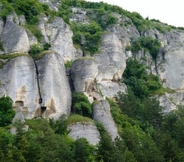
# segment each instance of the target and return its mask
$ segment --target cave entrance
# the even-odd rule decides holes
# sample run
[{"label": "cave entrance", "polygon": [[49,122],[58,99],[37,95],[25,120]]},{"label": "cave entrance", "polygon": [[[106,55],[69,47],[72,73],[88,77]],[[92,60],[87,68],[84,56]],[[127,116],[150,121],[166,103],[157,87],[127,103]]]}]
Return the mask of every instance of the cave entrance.
[{"label": "cave entrance", "polygon": [[46,106],[41,106],[41,116],[46,110]]},{"label": "cave entrance", "polygon": [[15,106],[22,107],[24,106],[24,102],[22,101],[15,101]]}]

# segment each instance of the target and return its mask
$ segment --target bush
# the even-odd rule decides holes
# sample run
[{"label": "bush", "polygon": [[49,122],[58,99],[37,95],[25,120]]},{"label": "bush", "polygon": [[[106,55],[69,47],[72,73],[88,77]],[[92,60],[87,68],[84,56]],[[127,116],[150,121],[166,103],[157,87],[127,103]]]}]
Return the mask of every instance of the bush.
[{"label": "bush", "polygon": [[88,100],[88,98],[82,93],[78,93],[74,92],[73,95],[72,110],[73,112],[86,117],[90,117],[91,119],[92,115],[92,106]]},{"label": "bush", "polygon": [[131,48],[129,48],[134,54],[140,50],[143,49],[149,52],[151,55],[154,61],[155,59],[155,62],[157,57],[160,47],[161,49],[161,44],[159,40],[152,38],[154,37],[149,36],[147,37],[141,37],[137,39],[132,41],[132,44]]},{"label": "bush", "polygon": [[15,112],[12,107],[12,103],[10,97],[6,97],[4,96],[0,98],[0,126],[3,127],[1,126],[6,126],[10,124],[11,124],[12,121],[15,115]]},{"label": "bush", "polygon": [[32,45],[30,50],[29,53],[33,58],[37,58],[41,52],[43,52],[44,49],[38,45],[37,44],[33,44],[35,45]]}]

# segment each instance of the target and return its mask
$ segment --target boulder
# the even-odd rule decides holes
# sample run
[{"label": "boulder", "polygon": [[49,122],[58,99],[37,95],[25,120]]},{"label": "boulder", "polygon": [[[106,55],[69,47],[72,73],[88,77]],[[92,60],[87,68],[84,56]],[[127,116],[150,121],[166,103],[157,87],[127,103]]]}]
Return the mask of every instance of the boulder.
[{"label": "boulder", "polygon": [[2,95],[6,95],[10,97],[12,99],[14,108],[17,113],[18,113],[16,117],[20,117],[20,120],[24,120],[22,118],[23,113],[22,115],[20,112],[24,113],[27,116],[23,116],[28,119],[32,118],[35,110],[39,105],[36,99],[39,98],[36,80],[36,75],[34,63],[32,59],[32,58],[27,55],[28,56],[21,56],[14,58],[10,59],[10,61],[6,62],[6,63],[1,70],[0,68],[0,73],[1,83],[4,90]]},{"label": "boulder", "polygon": [[79,139],[80,138],[86,138],[89,143],[93,145],[97,145],[99,143],[100,139],[100,135],[97,128],[94,123],[90,122],[80,123],[82,122],[78,122],[74,124],[68,126],[67,129],[69,132],[69,134],[68,135],[75,140]]},{"label": "boulder", "polygon": [[12,21],[8,19],[6,22],[4,27],[3,30],[1,39],[3,47],[5,51],[5,53],[13,53],[15,52],[26,53],[28,52],[30,48],[29,41],[26,31],[22,28],[16,24]]},{"label": "boulder", "polygon": [[[41,59],[37,61],[36,60],[36,64],[38,69],[38,77],[37,74],[36,67],[32,58],[27,56],[20,56],[13,59],[6,63],[0,71],[1,84],[3,85],[0,91],[7,95],[12,99],[14,108],[17,113],[16,118],[23,120],[24,117],[30,119],[34,117],[41,116],[46,118],[50,117],[56,119],[57,119],[63,114],[70,115],[71,103],[71,93],[67,76],[66,75],[64,64],[62,59],[60,55],[53,53],[45,54],[45,56]],[[38,87],[37,76],[39,82],[40,92]],[[41,96],[42,102],[43,103],[39,104],[39,102]]]},{"label": "boulder", "polygon": [[49,41],[48,43],[50,43],[52,47],[53,50],[58,53],[62,56],[65,62],[70,61],[74,59],[75,52],[76,50],[73,46],[73,41],[72,39],[73,33],[68,25],[68,24],[65,23],[62,18],[57,17],[51,22],[46,22],[42,21],[42,22],[39,26],[41,30],[46,42]]},{"label": "boulder", "polygon": [[98,70],[96,62],[93,58],[89,57],[84,57],[76,60],[72,63],[71,72],[71,77],[73,81],[74,88],[76,92],[87,92],[92,91],[94,82],[95,82],[95,79],[98,73]]},{"label": "boulder", "polygon": [[102,81],[98,84],[98,88],[99,90],[102,94],[103,95],[106,97],[111,98],[117,97],[118,92],[126,93],[126,91],[127,89],[125,84],[115,82],[107,81]]},{"label": "boulder", "polygon": [[93,119],[98,122],[102,123],[104,127],[111,137],[113,141],[116,137],[119,137],[118,132],[118,130],[112,117],[110,110],[110,106],[107,100],[102,100],[93,104]]},{"label": "boulder", "polygon": [[43,58],[37,61],[36,62],[36,63],[38,67],[39,77],[41,96],[42,94],[42,100],[43,100],[41,105],[46,108],[46,110],[43,115],[45,117],[51,117],[55,119],[57,119],[63,114],[69,116],[71,111],[71,92],[69,84],[69,81],[66,74],[66,71],[62,57],[58,54],[54,53],[49,53],[51,54],[46,54]]}]

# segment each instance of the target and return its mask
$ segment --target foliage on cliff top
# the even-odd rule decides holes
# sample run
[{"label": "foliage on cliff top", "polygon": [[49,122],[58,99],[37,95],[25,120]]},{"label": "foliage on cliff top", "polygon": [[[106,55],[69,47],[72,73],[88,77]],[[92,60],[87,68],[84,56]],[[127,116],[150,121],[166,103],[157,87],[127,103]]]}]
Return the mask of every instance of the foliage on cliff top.
[{"label": "foliage on cliff top", "polygon": [[15,12],[19,15],[24,15],[26,19],[28,24],[34,24],[38,23],[38,18],[41,13],[45,13],[47,15],[51,15],[52,13],[47,5],[42,3],[37,0],[25,0],[27,1],[19,0],[10,0],[4,1],[6,0],[0,0],[0,2],[2,5],[2,9],[0,14],[0,18],[1,17],[5,20],[7,15],[14,11]]}]

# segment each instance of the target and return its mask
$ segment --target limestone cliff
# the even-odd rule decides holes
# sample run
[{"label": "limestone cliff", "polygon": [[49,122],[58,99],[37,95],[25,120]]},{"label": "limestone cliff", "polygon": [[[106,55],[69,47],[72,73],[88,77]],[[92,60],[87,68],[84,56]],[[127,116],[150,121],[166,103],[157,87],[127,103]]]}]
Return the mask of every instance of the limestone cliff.
[{"label": "limestone cliff", "polygon": [[[86,31],[92,35],[94,31],[87,31],[86,27],[84,31],[84,35],[75,33],[74,26],[70,26],[58,15],[63,16],[60,12],[61,2],[56,0],[40,0],[40,2],[48,5],[53,12],[60,13],[53,16],[45,13],[39,15],[38,23],[34,27],[34,31],[30,28],[24,15],[16,15],[16,13],[11,13],[4,19],[0,18],[0,36],[1,40],[0,57],[0,97],[7,94],[12,99],[13,105],[17,113],[14,120],[19,119],[23,120],[41,116],[45,118],[53,118],[57,120],[60,116],[64,114],[69,117],[71,112],[72,98],[72,92],[83,93],[87,96],[91,104],[94,103],[93,108],[93,119],[101,123],[114,140],[118,135],[118,131],[110,112],[110,107],[105,97],[116,98],[118,92],[126,93],[127,86],[121,82],[124,71],[126,67],[126,60],[132,56],[149,67],[148,72],[159,76],[161,82],[164,87],[172,89],[174,93],[166,93],[161,96],[157,96],[160,102],[160,105],[164,107],[164,111],[168,112],[177,107],[177,105],[184,104],[183,100],[184,94],[184,44],[184,30],[175,29],[173,28],[164,32],[153,26],[146,30],[140,31],[131,18],[113,12],[114,23],[104,27],[102,23],[103,31],[98,32],[101,34],[99,49],[90,55],[87,45],[89,45],[89,40],[84,40],[90,35],[85,33]],[[67,127],[69,128],[71,138],[85,137],[93,144],[99,143],[99,133],[93,123],[76,123]],[[138,50],[136,54],[126,48],[132,45],[134,39],[149,36],[160,41],[162,45],[155,61],[151,56],[149,51]],[[82,31],[84,25],[88,25],[94,21],[95,15],[92,9],[87,9],[74,6],[70,6],[70,16],[68,21],[74,23],[80,23]],[[41,48],[42,50],[36,59],[29,51],[36,45],[37,50]],[[154,23],[158,25],[167,30],[167,25],[161,23]],[[69,67],[66,66],[69,62],[73,64]],[[74,45],[75,38],[79,43]],[[107,17],[103,15],[103,23]],[[82,35],[84,39],[82,42]],[[89,134],[92,136],[85,136]]]}]

